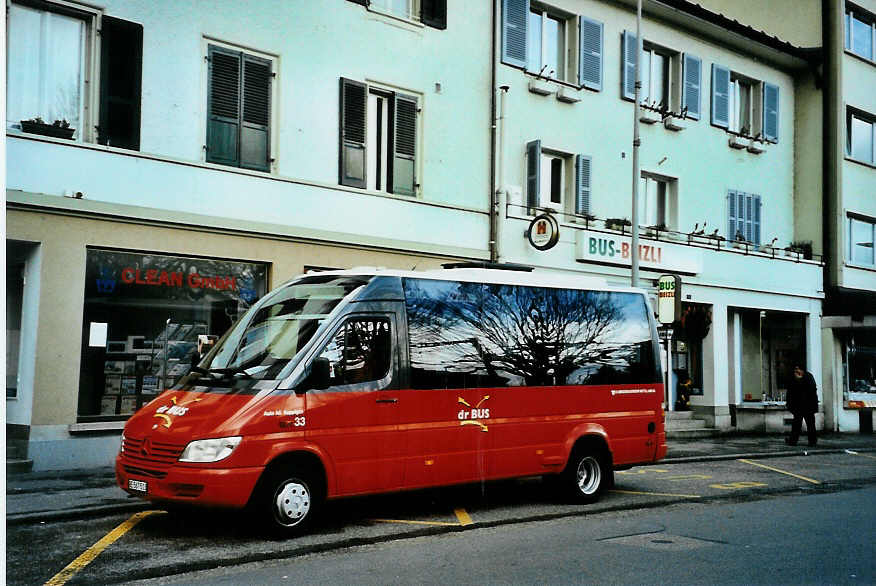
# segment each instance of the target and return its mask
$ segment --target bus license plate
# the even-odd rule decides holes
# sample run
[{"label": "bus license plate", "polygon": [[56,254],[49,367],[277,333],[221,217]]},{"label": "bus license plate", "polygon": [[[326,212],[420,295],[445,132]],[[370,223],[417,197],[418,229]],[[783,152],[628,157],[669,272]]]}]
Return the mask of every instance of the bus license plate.
[{"label": "bus license plate", "polygon": [[128,479],[128,488],[133,491],[147,493],[147,482],[133,479]]}]

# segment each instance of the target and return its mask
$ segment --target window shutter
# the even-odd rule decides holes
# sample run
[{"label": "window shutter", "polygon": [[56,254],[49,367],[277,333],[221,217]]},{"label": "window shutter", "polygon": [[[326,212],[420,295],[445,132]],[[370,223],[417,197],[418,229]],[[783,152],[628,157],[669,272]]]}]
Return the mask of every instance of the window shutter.
[{"label": "window shutter", "polygon": [[392,177],[392,186],[391,190],[393,193],[412,196],[416,194],[415,160],[416,148],[417,104],[416,98],[402,95],[396,95],[395,102]]},{"label": "window shutter", "polygon": [[579,38],[580,42],[579,53],[579,82],[582,86],[601,91],[602,87],[603,37],[603,23],[580,16],[579,24]]},{"label": "window shutter", "polygon": [[526,174],[527,198],[527,206],[530,208],[537,208],[539,203],[540,187],[541,140],[536,140],[528,143],[526,148],[527,170]]},{"label": "window shutter", "polygon": [[761,245],[761,197],[758,195],[752,195],[753,212],[752,227],[752,241],[757,245]]},{"label": "window shutter", "polygon": [[207,162],[235,165],[239,162],[240,88],[241,53],[231,51],[211,45],[208,50],[209,65],[208,90]]},{"label": "window shutter", "polygon": [[727,196],[728,202],[728,228],[726,238],[729,241],[737,241],[737,222],[736,218],[737,216],[736,193],[733,191],[729,191]]},{"label": "window shutter", "polygon": [[527,43],[527,26],[530,9],[530,0],[503,0],[502,21],[503,36],[502,41],[502,61],[508,64],[520,67],[526,67]]},{"label": "window shutter", "polygon": [[260,58],[243,55],[243,83],[242,118],[240,142],[240,167],[266,171],[270,168],[269,136],[271,83],[272,79],[271,62]]},{"label": "window shutter", "polygon": [[447,23],[447,11],[446,0],[421,0],[421,12],[420,17],[422,23],[437,29],[446,29]]},{"label": "window shutter", "polygon": [[591,157],[580,154],[576,156],[576,186],[575,213],[579,215],[590,215],[591,178],[591,169],[592,161]]},{"label": "window shutter", "polygon": [[635,100],[636,62],[636,54],[638,45],[636,36],[628,31],[624,31],[622,38],[622,56],[623,60],[622,67],[622,90],[623,98],[631,100]]},{"label": "window shutter", "polygon": [[142,65],[143,26],[138,24],[103,15],[101,29],[100,108],[99,115],[98,140],[100,144],[135,150],[140,149],[140,132]]},{"label": "window shutter", "polygon": [[339,184],[361,188],[366,188],[365,161],[367,86],[363,83],[341,78],[340,82],[339,143]]},{"label": "window shutter", "polygon": [[729,123],[729,102],[730,80],[730,70],[716,64],[712,64],[712,87],[711,110],[711,124],[728,129]]},{"label": "window shutter", "polygon": [[744,194],[744,233],[747,240],[754,243],[753,232],[754,208],[751,194]]},{"label": "window shutter", "polygon": [[765,83],[763,85],[763,122],[764,138],[774,142],[778,142],[779,89],[776,85]]},{"label": "window shutter", "polygon": [[682,109],[686,109],[686,116],[696,120],[700,120],[701,110],[701,61],[698,57],[688,54],[684,54],[683,59],[683,70]]}]

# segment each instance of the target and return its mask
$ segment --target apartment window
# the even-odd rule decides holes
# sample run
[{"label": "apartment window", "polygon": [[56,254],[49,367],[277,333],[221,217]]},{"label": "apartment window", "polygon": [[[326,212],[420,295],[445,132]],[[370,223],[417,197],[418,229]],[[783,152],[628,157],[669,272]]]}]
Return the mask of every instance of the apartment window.
[{"label": "apartment window", "polygon": [[365,6],[370,10],[384,13],[408,20],[419,21],[428,26],[440,29],[446,29],[447,17],[446,0],[350,0],[351,2]]},{"label": "apartment window", "polygon": [[527,204],[531,211],[538,209],[552,209],[564,214],[585,215],[590,214],[591,157],[584,155],[575,155],[552,149],[543,148],[540,139],[527,144]]},{"label": "apartment window", "polygon": [[730,190],[727,195],[728,205],[728,228],[725,236],[728,241],[746,241],[760,246],[761,240],[761,196],[734,190]]},{"label": "apartment window", "polygon": [[527,36],[527,70],[547,78],[567,80],[566,47],[566,33],[567,25],[566,18],[549,12],[545,9],[534,7],[530,9]]},{"label": "apartment window", "polygon": [[599,91],[602,87],[603,23],[582,16],[578,17],[546,5],[528,0],[502,0],[502,61],[507,64],[522,68],[546,78],[572,83],[577,79],[578,85]]},{"label": "apartment window", "polygon": [[734,133],[751,136],[772,142],[778,142],[779,130],[779,87],[772,84],[753,79],[713,63],[712,73],[711,123]]},{"label": "apartment window", "polygon": [[876,250],[876,222],[863,218],[849,217],[849,240],[850,244],[849,255],[849,259],[851,263],[869,266],[876,266],[876,256],[873,255]]},{"label": "apartment window", "polygon": [[233,49],[210,44],[208,48],[208,85],[207,108],[208,113],[206,155],[207,162],[265,171],[270,169],[270,130],[273,70],[273,64],[270,59]]},{"label": "apartment window", "polygon": [[845,16],[845,49],[859,56],[872,61],[876,60],[876,24],[876,17],[856,8],[847,8]]},{"label": "apartment window", "polygon": [[861,112],[849,109],[847,112],[846,122],[847,130],[847,152],[851,158],[863,162],[870,164],[876,164],[876,122],[870,117]]},{"label": "apartment window", "polygon": [[400,93],[374,85],[341,78],[340,105],[340,157],[339,184],[403,195],[414,196],[418,187],[416,165],[419,103],[417,97]]},{"label": "apartment window", "polygon": [[[699,120],[700,110],[701,60],[694,55],[684,54],[644,41],[639,65],[642,84],[640,92],[640,103],[654,109],[674,113]],[[636,68],[635,55],[637,47],[637,37],[629,31],[624,31],[623,36],[622,92],[625,99],[633,100],[635,95]]]},{"label": "apartment window", "polygon": [[[7,65],[7,128],[51,136],[71,137],[52,130],[50,126],[58,120],[56,128],[66,124],[76,141],[88,141],[96,139],[91,128],[96,127],[98,143],[139,150],[142,43],[142,25],[103,15],[99,52],[101,67],[97,73],[90,68],[98,11],[84,6],[78,9],[69,3],[59,4],[45,2],[22,4],[13,1],[8,8]],[[90,89],[99,76],[100,95],[96,95]],[[21,123],[38,119],[45,125]]]},{"label": "apartment window", "polygon": [[675,180],[643,172],[641,176],[638,217],[640,225],[665,229],[675,229],[675,223]]}]

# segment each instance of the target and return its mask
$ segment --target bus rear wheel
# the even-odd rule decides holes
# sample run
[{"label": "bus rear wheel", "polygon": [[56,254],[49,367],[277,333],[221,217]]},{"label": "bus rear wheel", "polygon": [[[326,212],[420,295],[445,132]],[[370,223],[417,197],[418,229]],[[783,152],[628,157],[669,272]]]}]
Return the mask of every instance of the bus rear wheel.
[{"label": "bus rear wheel", "polygon": [[592,449],[579,449],[574,452],[563,474],[564,487],[568,495],[574,502],[582,503],[589,503],[597,501],[606,488],[610,483],[611,472],[608,467],[608,458],[604,452]]}]

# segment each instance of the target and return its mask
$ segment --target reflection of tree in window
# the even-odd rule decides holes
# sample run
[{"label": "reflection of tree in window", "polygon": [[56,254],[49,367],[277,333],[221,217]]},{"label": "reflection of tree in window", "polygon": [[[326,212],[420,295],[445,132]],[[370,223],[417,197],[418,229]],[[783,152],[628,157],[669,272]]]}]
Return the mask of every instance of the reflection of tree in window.
[{"label": "reflection of tree in window", "polygon": [[337,331],[320,356],[329,360],[330,366],[330,385],[334,386],[360,383],[382,379],[388,374],[390,365],[391,343],[389,323],[385,320],[354,320],[348,322]]},{"label": "reflection of tree in window", "polygon": [[599,382],[651,381],[655,376],[649,324],[641,296],[631,294],[493,285],[405,280],[405,286],[411,341],[412,384],[418,388],[443,388],[537,385],[591,384]]}]

